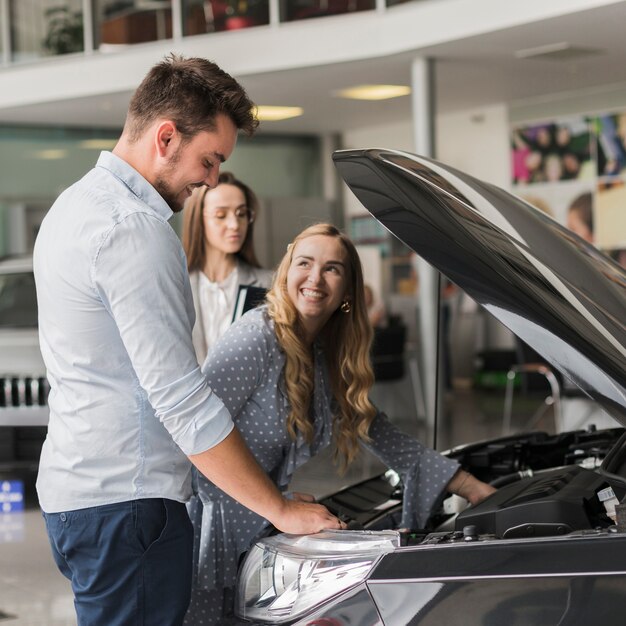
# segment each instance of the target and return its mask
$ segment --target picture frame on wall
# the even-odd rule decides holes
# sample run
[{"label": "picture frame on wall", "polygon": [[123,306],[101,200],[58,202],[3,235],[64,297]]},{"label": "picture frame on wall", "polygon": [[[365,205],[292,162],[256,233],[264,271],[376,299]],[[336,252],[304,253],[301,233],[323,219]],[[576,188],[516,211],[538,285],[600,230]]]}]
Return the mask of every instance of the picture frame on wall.
[{"label": "picture frame on wall", "polygon": [[512,192],[600,249],[609,253],[619,262],[626,257],[623,253],[626,248],[626,111],[572,117],[511,126],[510,135]]}]

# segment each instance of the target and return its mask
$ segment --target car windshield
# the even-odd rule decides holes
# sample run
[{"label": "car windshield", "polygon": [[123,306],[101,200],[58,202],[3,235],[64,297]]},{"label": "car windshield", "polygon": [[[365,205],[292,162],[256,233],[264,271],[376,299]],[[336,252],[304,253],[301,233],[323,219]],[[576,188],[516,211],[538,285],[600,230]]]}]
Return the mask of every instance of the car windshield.
[{"label": "car windshield", "polygon": [[34,277],[32,272],[25,272],[0,275],[0,329],[9,328],[37,328],[37,304]]}]

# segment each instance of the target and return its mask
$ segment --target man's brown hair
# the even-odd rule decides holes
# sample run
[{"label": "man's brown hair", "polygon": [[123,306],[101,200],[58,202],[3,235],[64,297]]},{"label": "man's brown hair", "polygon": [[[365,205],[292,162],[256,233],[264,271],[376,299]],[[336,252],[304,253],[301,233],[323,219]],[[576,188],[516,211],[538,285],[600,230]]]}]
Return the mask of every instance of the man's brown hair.
[{"label": "man's brown hair", "polygon": [[172,120],[185,140],[189,140],[199,132],[215,130],[215,117],[219,114],[226,114],[238,128],[250,137],[259,125],[255,115],[255,106],[239,83],[216,64],[206,59],[197,57],[186,58],[172,53],[152,68],[140,84],[130,101],[126,123],[126,128],[130,142],[137,141],[148,126],[155,120],[161,118]]}]

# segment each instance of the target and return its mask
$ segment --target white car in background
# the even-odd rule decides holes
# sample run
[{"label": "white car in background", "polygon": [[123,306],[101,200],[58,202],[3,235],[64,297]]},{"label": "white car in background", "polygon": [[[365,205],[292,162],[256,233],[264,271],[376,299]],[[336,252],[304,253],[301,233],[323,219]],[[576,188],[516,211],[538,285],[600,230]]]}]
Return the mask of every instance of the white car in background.
[{"label": "white car in background", "polygon": [[47,400],[49,390],[38,340],[37,307],[32,261],[30,255],[0,258],[0,466],[14,466],[31,465],[38,462],[41,445],[44,439],[49,415]]}]

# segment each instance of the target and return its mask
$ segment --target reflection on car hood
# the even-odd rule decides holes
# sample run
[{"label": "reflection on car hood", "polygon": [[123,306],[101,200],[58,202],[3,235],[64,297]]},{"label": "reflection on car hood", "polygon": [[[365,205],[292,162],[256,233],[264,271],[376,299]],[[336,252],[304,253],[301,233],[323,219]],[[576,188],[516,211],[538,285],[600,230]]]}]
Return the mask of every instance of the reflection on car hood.
[{"label": "reflection on car hood", "polygon": [[507,192],[433,160],[394,150],[372,149],[337,151],[333,158],[341,176],[369,212],[398,238],[460,287],[617,419],[626,426],[626,272],[609,258],[549,217]]}]

